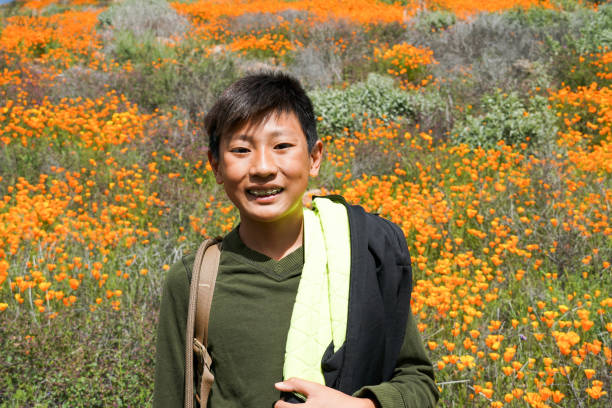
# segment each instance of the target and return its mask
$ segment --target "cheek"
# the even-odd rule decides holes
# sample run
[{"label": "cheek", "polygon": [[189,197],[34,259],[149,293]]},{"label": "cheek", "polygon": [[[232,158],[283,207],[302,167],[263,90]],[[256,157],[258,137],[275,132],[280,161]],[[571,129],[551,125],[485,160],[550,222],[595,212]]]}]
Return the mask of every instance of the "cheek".
[{"label": "cheek", "polygon": [[229,156],[221,156],[217,166],[217,170],[215,174],[218,184],[232,184],[232,182],[235,178],[237,171],[238,163]]}]

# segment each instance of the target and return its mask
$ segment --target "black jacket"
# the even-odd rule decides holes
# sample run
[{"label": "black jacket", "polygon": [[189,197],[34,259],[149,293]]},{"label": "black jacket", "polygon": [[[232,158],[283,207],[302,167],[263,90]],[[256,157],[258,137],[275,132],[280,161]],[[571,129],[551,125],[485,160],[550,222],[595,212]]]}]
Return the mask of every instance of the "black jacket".
[{"label": "black jacket", "polygon": [[333,200],[347,206],[351,243],[351,271],[346,342],[337,352],[332,354],[333,344],[329,347],[322,361],[326,385],[350,395],[362,387],[368,385],[374,385],[391,379],[404,338],[412,288],[412,274],[410,257],[405,238],[400,228],[391,222],[376,215],[365,212],[361,206],[347,204],[341,196],[327,196]]}]

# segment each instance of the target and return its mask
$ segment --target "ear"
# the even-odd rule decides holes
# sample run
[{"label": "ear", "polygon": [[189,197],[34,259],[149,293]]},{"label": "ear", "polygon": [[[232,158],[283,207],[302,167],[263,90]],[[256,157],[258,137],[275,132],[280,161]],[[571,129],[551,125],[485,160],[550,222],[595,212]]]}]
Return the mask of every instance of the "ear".
[{"label": "ear", "polygon": [[322,160],[323,152],[323,145],[321,141],[317,140],[310,152],[310,177],[314,177],[318,176]]},{"label": "ear", "polygon": [[223,184],[223,178],[222,173],[220,169],[219,162],[219,160],[215,158],[211,151],[209,149],[208,154],[208,160],[214,173],[217,184]]}]

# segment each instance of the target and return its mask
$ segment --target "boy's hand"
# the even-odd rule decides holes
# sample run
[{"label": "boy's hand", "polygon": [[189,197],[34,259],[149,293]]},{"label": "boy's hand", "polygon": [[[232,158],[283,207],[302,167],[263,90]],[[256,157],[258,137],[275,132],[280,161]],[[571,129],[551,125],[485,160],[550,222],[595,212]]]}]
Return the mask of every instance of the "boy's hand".
[{"label": "boy's hand", "polygon": [[[278,390],[286,392],[297,392],[307,397],[307,401],[304,403],[304,407],[309,407],[314,408],[318,407],[351,408],[375,408],[375,404],[372,400],[363,398],[356,398],[348,395],[336,390],[313,382],[298,378],[290,378],[290,379],[274,384]],[[275,403],[274,408],[295,408],[295,404],[280,400]]]}]

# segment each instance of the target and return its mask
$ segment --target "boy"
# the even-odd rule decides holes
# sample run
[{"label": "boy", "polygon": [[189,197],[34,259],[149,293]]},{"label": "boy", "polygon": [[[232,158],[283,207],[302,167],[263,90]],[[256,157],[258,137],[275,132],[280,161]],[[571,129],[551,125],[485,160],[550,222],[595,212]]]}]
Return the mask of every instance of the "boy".
[{"label": "boy", "polygon": [[[313,203],[314,211],[303,209],[302,200],[309,178],[317,176],[321,165],[323,146],[316,133],[316,123],[311,102],[298,81],[280,71],[246,76],[233,84],[223,93],[206,117],[206,129],[209,136],[209,160],[216,179],[240,213],[240,224],[224,238],[209,322],[208,348],[213,360],[212,370],[215,376],[207,406],[215,408],[249,407],[260,408],[287,408],[304,396],[306,407],[426,407],[435,405],[438,395],[431,364],[427,357],[409,307],[412,282],[410,259],[403,234],[397,226],[375,215],[365,213],[361,207],[348,205],[341,197],[316,198]],[[158,331],[154,403],[155,407],[181,407],[184,403],[185,332],[190,278],[194,258],[192,254],[173,266],[167,276],[163,294]]]}]

